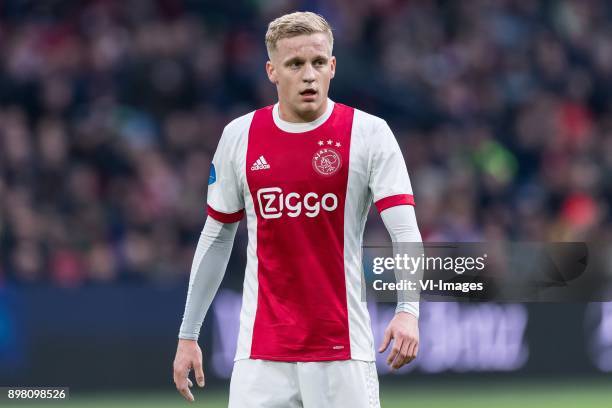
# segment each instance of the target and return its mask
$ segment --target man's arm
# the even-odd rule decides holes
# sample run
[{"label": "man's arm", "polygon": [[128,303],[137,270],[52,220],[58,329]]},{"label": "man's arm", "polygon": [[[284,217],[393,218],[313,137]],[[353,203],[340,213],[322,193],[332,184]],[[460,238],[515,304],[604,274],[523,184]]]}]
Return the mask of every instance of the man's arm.
[{"label": "man's arm", "polygon": [[[419,339],[418,319],[419,313],[419,302],[415,299],[411,301],[401,301],[401,296],[396,309],[396,314],[387,327],[384,336],[379,352],[384,352],[393,338],[393,346],[386,362],[394,369],[398,369],[413,360],[418,353]],[[422,252],[422,241],[416,220],[415,211],[413,205],[400,205],[385,209],[380,213],[383,221],[394,243],[418,243],[407,245],[410,256],[419,256],[412,251]],[[418,276],[423,271],[417,271]]]},{"label": "man's arm", "polygon": [[175,384],[178,391],[189,401],[193,401],[194,397],[188,388],[193,385],[188,376],[189,371],[193,368],[198,386],[203,387],[205,382],[202,364],[202,354],[197,342],[202,323],[223,278],[230,256],[234,239],[239,222],[229,223],[222,223],[209,216],[206,221],[196,248],[191,270],[190,279],[183,319],[179,332],[179,341],[173,367]]}]

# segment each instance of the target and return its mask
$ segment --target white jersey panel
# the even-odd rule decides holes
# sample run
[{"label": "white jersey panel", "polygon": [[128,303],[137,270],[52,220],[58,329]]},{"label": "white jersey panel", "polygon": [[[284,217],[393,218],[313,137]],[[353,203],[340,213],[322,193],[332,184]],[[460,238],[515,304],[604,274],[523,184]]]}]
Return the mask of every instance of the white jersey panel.
[{"label": "white jersey panel", "polygon": [[237,183],[240,187],[239,191],[246,215],[248,237],[247,252],[247,261],[243,286],[243,293],[240,317],[240,323],[235,360],[250,358],[254,323],[257,310],[258,290],[257,227],[254,204],[249,189],[246,175],[247,167],[251,167],[252,163],[247,166],[246,159],[249,131],[254,114],[252,112],[235,120],[228,125],[225,132],[232,143],[232,148],[227,150],[229,157],[219,157],[224,161],[231,161],[234,165],[234,170]]},{"label": "white jersey panel", "polygon": [[370,320],[363,286],[362,240],[367,216],[371,202],[371,198],[368,187],[369,171],[370,143],[368,139],[372,135],[368,132],[376,118],[361,111],[355,109],[352,129],[350,158],[344,222],[344,255],[347,296],[347,305],[349,321],[349,330],[351,349],[351,359],[370,361],[375,361],[373,337]]}]

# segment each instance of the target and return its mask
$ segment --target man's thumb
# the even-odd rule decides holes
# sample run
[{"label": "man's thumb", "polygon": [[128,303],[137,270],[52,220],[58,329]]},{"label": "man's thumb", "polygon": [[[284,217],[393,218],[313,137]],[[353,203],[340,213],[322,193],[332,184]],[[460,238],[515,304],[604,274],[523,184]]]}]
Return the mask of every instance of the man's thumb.
[{"label": "man's thumb", "polygon": [[203,387],[204,387],[205,383],[205,380],[202,366],[203,365],[199,364],[195,367],[195,373],[196,379],[198,386]]}]

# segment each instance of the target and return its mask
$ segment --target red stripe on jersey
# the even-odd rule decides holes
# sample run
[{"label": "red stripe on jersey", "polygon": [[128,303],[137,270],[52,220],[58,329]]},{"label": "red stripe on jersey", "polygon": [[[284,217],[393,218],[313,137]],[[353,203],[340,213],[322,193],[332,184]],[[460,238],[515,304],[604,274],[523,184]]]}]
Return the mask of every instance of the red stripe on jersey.
[{"label": "red stripe on jersey", "polygon": [[[337,102],[330,117],[316,129],[300,133],[289,133],[278,128],[273,120],[272,106],[255,111],[249,132],[246,166],[247,182],[252,197],[257,220],[258,297],[251,347],[251,358],[281,361],[313,361],[346,360],[351,357],[344,261],[344,214],[349,168],[351,133],[354,110]],[[269,167],[252,165],[263,156]]]},{"label": "red stripe on jersey", "polygon": [[410,194],[400,194],[386,197],[379,200],[375,202],[375,204],[379,212],[381,212],[386,209],[396,206],[403,205],[410,205],[415,206],[414,196]]},{"label": "red stripe on jersey", "polygon": [[239,221],[243,218],[244,214],[244,210],[240,210],[236,212],[232,213],[226,213],[220,212],[214,209],[208,204],[207,211],[208,215],[220,222],[225,223],[234,223]]}]

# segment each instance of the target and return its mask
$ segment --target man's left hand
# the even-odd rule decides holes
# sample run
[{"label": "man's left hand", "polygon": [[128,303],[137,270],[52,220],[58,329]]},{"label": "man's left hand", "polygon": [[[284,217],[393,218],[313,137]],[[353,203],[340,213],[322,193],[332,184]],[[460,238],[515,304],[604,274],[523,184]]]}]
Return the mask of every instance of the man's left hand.
[{"label": "man's left hand", "polygon": [[419,338],[418,319],[412,314],[405,312],[397,312],[385,330],[384,337],[379,352],[382,353],[387,349],[393,338],[393,345],[387,359],[387,364],[393,369],[399,369],[404,365],[410,363],[417,356],[419,344]]}]

